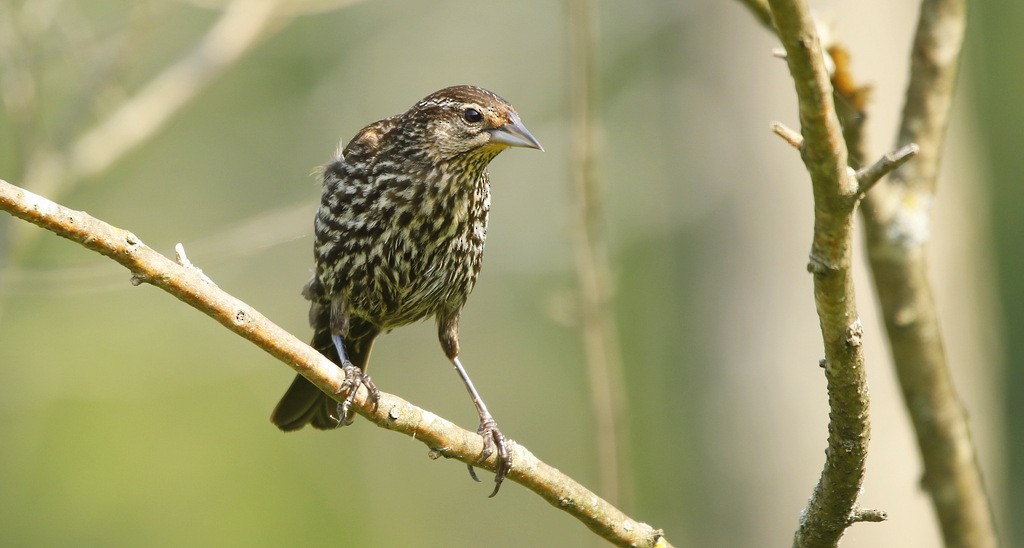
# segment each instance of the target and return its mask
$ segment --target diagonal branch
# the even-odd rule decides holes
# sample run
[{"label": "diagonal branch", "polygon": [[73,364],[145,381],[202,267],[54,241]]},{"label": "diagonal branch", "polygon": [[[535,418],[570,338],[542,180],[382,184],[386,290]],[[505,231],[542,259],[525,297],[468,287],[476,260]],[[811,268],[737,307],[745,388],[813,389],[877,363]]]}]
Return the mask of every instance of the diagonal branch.
[{"label": "diagonal branch", "polygon": [[[180,252],[178,264],[145,245],[132,233],[112,226],[83,212],[69,209],[0,179],[0,209],[108,257],[132,271],[132,284],[148,283],[160,288],[207,315],[288,365],[329,394],[338,393],[345,376],[332,362],[245,303],[221,290],[196,268]],[[557,508],[569,513],[603,538],[622,546],[670,546],[660,530],[632,519],[569,477],[539,460],[523,446],[512,443],[515,466],[508,474],[508,478],[532,490]],[[483,448],[481,437],[395,396],[382,393],[376,408],[367,401],[365,389],[361,389],[356,400],[357,412],[378,426],[403,433],[422,442],[432,449],[432,454],[474,465]],[[493,471],[495,460],[493,456],[480,466]]]},{"label": "diagonal branch", "polygon": [[865,195],[881,178],[902,166],[918,153],[919,147],[914,142],[901,147],[897,150],[886,154],[873,164],[857,171],[856,176],[858,183],[858,195]]},{"label": "diagonal branch", "polygon": [[77,138],[68,148],[66,155],[58,153],[44,154],[27,167],[25,176],[27,185],[34,191],[48,195],[61,195],[67,186],[102,172],[158,132],[176,112],[195,98],[197,94],[276,28],[282,27],[285,21],[277,17],[279,8],[277,0],[233,0],[213,26],[194,49],[167,67],[106,118]]},{"label": "diagonal branch", "polygon": [[848,526],[858,521],[881,517],[881,513],[860,511],[857,502],[864,474],[870,428],[868,417],[869,403],[862,347],[863,330],[857,313],[851,269],[853,222],[858,186],[855,174],[848,166],[847,151],[833,101],[833,93],[814,22],[804,0],[769,0],[772,18],[786,52],[786,59],[796,88],[802,137],[801,155],[811,178],[815,208],[814,232],[809,269],[814,274],[814,294],[825,350],[825,373],[829,398],[830,420],[826,462],[819,481],[802,515],[794,539],[794,546],[835,546]]}]

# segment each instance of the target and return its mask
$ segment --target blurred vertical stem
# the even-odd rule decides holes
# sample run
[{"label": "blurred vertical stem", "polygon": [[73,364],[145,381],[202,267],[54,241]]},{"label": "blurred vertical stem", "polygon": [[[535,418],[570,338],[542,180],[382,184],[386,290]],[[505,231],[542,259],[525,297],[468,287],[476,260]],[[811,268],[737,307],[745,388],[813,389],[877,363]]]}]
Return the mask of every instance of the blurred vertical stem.
[{"label": "blurred vertical stem", "polygon": [[595,54],[597,40],[596,13],[593,0],[568,0],[570,48],[570,88],[572,187],[569,192],[573,201],[573,235],[576,272],[580,289],[578,323],[582,338],[590,383],[591,400],[597,424],[596,438],[602,494],[611,502],[626,506],[631,495],[628,432],[624,414],[626,399],[619,341],[612,307],[613,293],[606,243],[602,231],[602,199],[596,164],[599,123],[594,113],[597,104]]},{"label": "blurred vertical stem", "polygon": [[970,434],[966,415],[952,383],[927,270],[927,244],[930,238],[931,210],[956,79],[965,26],[966,8],[964,0],[923,0],[912,51],[909,82],[896,146],[916,141],[920,146],[918,158],[895,172],[890,178],[867,194],[862,209],[866,231],[869,258],[901,388],[914,425],[924,466],[923,486],[931,496],[946,546],[985,547],[998,545],[992,514]]}]

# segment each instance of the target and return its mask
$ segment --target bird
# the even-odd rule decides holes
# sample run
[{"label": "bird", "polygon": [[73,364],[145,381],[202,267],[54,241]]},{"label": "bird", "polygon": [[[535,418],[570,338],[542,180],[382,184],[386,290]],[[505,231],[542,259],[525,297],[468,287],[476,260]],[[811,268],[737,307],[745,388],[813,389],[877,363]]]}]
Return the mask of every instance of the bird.
[{"label": "bird", "polygon": [[[323,194],[314,222],[314,273],[301,294],[310,302],[309,321],[314,333],[310,345],[344,370],[341,404],[298,374],[271,414],[271,421],[283,431],[298,430],[307,424],[324,431],[353,422],[352,404],[360,386],[365,386],[374,405],[381,394],[365,370],[377,335],[433,316],[436,321],[440,346],[467,388],[481,420],[477,431],[484,441],[478,465],[497,451],[494,497],[513,464],[507,441],[460,361],[459,327],[461,312],[476,283],[482,262],[490,204],[488,165],[499,153],[513,146],[544,151],[539,141],[530,133],[511,104],[492,92],[476,86],[456,85],[432,93],[402,113],[377,121],[360,130],[319,172]],[[467,465],[473,479],[479,481],[471,465]]]}]

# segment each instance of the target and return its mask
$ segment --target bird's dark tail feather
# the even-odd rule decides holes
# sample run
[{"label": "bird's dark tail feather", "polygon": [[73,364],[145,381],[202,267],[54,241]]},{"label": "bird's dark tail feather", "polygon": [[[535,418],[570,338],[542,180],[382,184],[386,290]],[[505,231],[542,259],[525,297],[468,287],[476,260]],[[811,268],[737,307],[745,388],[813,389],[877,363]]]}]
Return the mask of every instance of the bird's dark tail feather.
[{"label": "bird's dark tail feather", "polygon": [[[342,423],[338,414],[338,402],[326,394],[301,375],[297,375],[290,386],[273,411],[270,420],[283,431],[291,431],[300,429],[307,424],[321,430],[329,430],[339,427]],[[353,322],[350,331],[350,337],[346,338],[344,343],[348,359],[354,365],[365,371],[373,341],[379,331],[364,322]],[[328,329],[316,329],[310,345],[341,367],[340,360]],[[326,320],[320,325],[326,325]]]},{"label": "bird's dark tail feather", "polygon": [[288,389],[275,408],[271,416],[271,421],[283,431],[290,431],[297,430],[308,424],[318,429],[334,429],[341,423],[336,416],[337,402],[329,397],[304,377],[297,375]]}]

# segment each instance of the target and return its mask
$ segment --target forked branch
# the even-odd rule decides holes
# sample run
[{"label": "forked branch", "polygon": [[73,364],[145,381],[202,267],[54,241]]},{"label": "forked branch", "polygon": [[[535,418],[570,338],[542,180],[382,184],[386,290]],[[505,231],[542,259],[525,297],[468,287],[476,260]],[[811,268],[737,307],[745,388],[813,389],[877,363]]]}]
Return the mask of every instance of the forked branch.
[{"label": "forked branch", "polygon": [[799,144],[800,153],[811,179],[815,211],[814,232],[808,269],[814,276],[814,294],[824,345],[824,364],[830,411],[829,435],[825,466],[801,519],[794,537],[794,546],[835,546],[847,527],[856,522],[885,518],[882,512],[862,510],[857,505],[864,474],[868,442],[870,435],[868,395],[862,347],[863,329],[858,315],[851,269],[853,218],[860,190],[857,174],[848,167],[847,151],[833,100],[833,92],[815,25],[804,0],[769,0],[772,20],[786,52],[786,60],[796,88],[801,128],[799,139],[779,125],[774,128],[792,144]]}]

